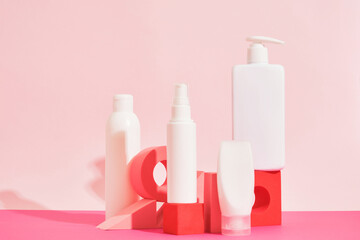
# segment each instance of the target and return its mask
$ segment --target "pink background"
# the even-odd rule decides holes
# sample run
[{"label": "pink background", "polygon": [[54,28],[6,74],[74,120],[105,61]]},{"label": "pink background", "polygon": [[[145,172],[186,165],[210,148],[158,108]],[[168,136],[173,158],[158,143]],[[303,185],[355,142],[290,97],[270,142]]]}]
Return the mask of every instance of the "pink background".
[{"label": "pink background", "polygon": [[304,1],[275,0],[269,1],[133,1],[8,1],[0,1],[0,208],[103,210],[104,126],[112,107],[112,96],[117,93],[130,93],[134,95],[136,112],[141,122],[143,147],[166,144],[166,124],[170,116],[170,106],[174,83],[184,82],[189,84],[193,118],[198,123],[198,166],[200,170],[215,171],[220,141],[231,139],[231,66],[246,62],[246,36],[255,35],[271,36],[286,41],[285,46],[269,46],[270,62],[283,64],[286,72],[286,167],[283,171],[283,210],[360,210],[360,50],[360,0]]}]

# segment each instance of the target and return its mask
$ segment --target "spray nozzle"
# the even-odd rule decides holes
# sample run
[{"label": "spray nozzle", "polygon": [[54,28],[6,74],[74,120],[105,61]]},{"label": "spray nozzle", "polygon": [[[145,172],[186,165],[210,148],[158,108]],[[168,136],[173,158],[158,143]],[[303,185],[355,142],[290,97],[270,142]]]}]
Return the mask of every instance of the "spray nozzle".
[{"label": "spray nozzle", "polygon": [[173,99],[172,110],[172,116],[171,121],[175,122],[182,121],[192,121],[191,118],[190,108],[188,96],[187,85],[185,84],[176,84],[175,87],[175,95]]},{"label": "spray nozzle", "polygon": [[188,105],[189,103],[187,91],[187,85],[185,84],[176,84],[175,87],[175,95],[173,100],[173,104],[176,105]]},{"label": "spray nozzle", "polygon": [[252,43],[248,49],[248,63],[268,63],[268,53],[267,49],[263,44],[263,43],[267,43],[284,44],[284,41],[283,41],[273,38],[261,36],[251,36],[253,37],[249,37],[245,40],[252,42]]}]

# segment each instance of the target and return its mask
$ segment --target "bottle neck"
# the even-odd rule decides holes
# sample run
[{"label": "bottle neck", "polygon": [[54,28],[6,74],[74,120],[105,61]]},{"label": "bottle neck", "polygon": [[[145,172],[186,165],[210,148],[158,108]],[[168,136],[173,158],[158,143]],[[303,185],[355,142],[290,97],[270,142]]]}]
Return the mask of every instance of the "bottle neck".
[{"label": "bottle neck", "polygon": [[249,64],[258,63],[268,63],[268,51],[266,47],[259,43],[253,43],[248,49],[247,59],[247,63]]},{"label": "bottle neck", "polygon": [[191,116],[190,106],[188,105],[173,105],[172,108],[172,113],[171,120],[172,122],[185,121],[192,121]]},{"label": "bottle neck", "polygon": [[117,94],[119,95],[115,95],[113,101],[113,111],[116,112],[133,112],[133,97],[132,95],[122,94]]}]

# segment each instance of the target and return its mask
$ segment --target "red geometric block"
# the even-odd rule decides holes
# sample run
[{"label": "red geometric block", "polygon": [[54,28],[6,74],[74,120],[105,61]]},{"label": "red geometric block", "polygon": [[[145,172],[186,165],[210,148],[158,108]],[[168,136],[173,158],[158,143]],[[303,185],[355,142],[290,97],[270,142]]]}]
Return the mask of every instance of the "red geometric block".
[{"label": "red geometric block", "polygon": [[163,228],[163,217],[164,203],[157,211],[157,215],[156,220],[157,222],[156,227],[153,228]]},{"label": "red geometric block", "polygon": [[203,203],[188,203],[184,204],[168,203],[164,203],[163,222],[163,232],[177,235],[192,234],[199,234],[204,233],[204,208]]},{"label": "red geometric block", "polygon": [[204,203],[204,183],[205,173],[202,171],[197,171],[197,202],[200,203]]},{"label": "red geometric block", "polygon": [[[255,170],[255,202],[251,214],[251,227],[258,226],[281,225],[281,171],[265,171]],[[217,173],[205,173],[204,190],[204,207],[205,227],[205,231],[211,233],[221,233],[221,212],[218,198],[217,183]]]},{"label": "red geometric block", "polygon": [[281,225],[281,171],[265,171],[255,170],[255,202],[252,210],[251,217],[251,226]]},{"label": "red geometric block", "polygon": [[217,186],[217,174],[215,173],[206,172],[205,174],[204,185],[204,205],[205,227],[205,232],[212,233],[220,233],[221,231],[221,214],[218,195]]},{"label": "red geometric block", "polygon": [[[155,181],[153,175],[153,171],[155,167],[159,162],[163,164],[166,170],[167,164],[167,153],[166,146],[158,146],[156,147],[150,147],[143,150],[133,157],[130,163],[130,178],[132,186],[138,195],[146,199],[150,199],[155,200],[162,202],[167,202],[167,178],[161,186],[158,186]],[[197,171],[197,194],[198,202],[203,203],[204,180],[204,171]]]},{"label": "red geometric block", "polygon": [[142,197],[146,199],[150,199],[155,200],[162,202],[167,202],[166,181],[165,181],[162,186],[158,186],[155,181],[153,175],[153,171],[156,165],[160,162],[164,165],[165,169],[167,167],[166,163],[167,157],[166,146],[159,146],[147,148],[138,153],[131,161],[129,166],[130,172],[130,177],[131,183],[136,193]]},{"label": "red geometric block", "polygon": [[96,227],[103,230],[118,229],[136,229],[153,228],[157,228],[161,223],[158,222],[159,216],[156,210],[156,200],[141,199],[120,211],[118,215],[112,217],[106,220]]}]

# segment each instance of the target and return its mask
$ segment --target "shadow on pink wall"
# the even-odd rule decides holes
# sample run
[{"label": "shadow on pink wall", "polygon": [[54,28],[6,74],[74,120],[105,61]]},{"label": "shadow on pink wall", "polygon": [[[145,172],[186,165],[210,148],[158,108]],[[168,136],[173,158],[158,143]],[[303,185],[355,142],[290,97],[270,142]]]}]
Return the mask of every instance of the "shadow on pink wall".
[{"label": "shadow on pink wall", "polygon": [[[57,211],[59,210],[45,211],[50,209],[45,206],[33,200],[29,199],[25,197],[21,194],[15,191],[9,189],[9,190],[0,191],[0,206],[4,209],[9,209],[9,211],[14,211],[15,213],[44,219],[52,221],[73,223],[80,224],[86,224],[95,226],[104,221],[105,216],[103,211]],[[95,195],[99,198],[104,201],[105,197],[105,157],[97,158],[90,166],[95,167],[96,171],[93,181],[88,184],[87,188],[90,188],[90,192]]]},{"label": "shadow on pink wall", "polygon": [[95,179],[91,181],[87,187],[89,187],[92,193],[95,193],[96,196],[102,200],[105,201],[105,157],[103,157],[95,159],[95,161],[91,163],[91,167],[96,169],[96,175]]},{"label": "shadow on pink wall", "polygon": [[24,197],[20,194],[14,191],[10,190],[0,191],[0,203],[4,209],[22,209],[27,210],[25,209],[38,210],[45,210],[48,209],[44,206],[32,200],[28,199]]},{"label": "shadow on pink wall", "polygon": [[[20,193],[10,189],[6,190],[0,191],[0,206],[4,209],[8,209],[12,210],[16,209],[27,210],[50,210],[47,207],[33,200],[29,199],[25,197]],[[94,175],[94,179],[88,184],[87,189],[90,188],[90,192],[103,201],[105,200],[105,157],[101,157],[96,159],[91,163],[91,167],[95,168],[96,172]]]}]

